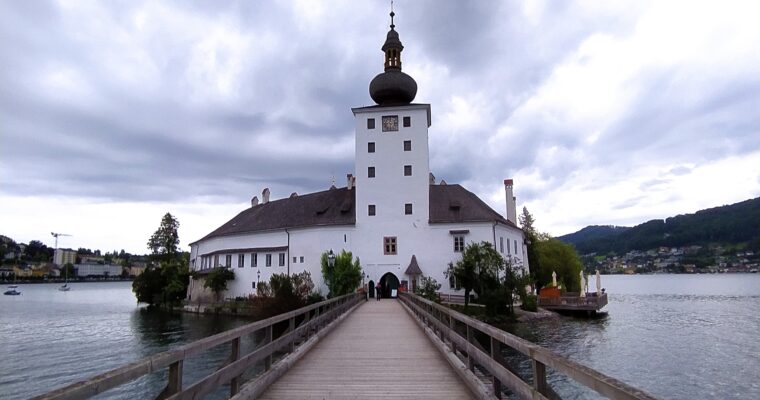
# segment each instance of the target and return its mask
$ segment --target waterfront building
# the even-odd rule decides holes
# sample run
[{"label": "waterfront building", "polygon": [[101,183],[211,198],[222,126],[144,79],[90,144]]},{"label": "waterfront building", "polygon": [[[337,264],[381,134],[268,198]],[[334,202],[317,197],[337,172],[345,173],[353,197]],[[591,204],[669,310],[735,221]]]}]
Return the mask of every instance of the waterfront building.
[{"label": "waterfront building", "polygon": [[54,264],[58,266],[62,266],[68,263],[74,264],[76,261],[77,251],[70,249],[62,249],[58,248],[60,249],[55,249],[54,256]]},{"label": "waterfront building", "polygon": [[104,264],[75,264],[74,267],[75,275],[78,277],[106,277],[104,278],[113,277],[119,277],[122,273],[122,268],[120,265]]},{"label": "waterfront building", "polygon": [[[449,264],[460,259],[467,243],[489,241],[501,255],[527,272],[528,262],[523,231],[517,226],[513,179],[503,181],[506,196],[505,215],[496,212],[474,194],[459,184],[437,183],[429,167],[428,135],[432,120],[430,104],[413,103],[418,88],[414,79],[402,71],[401,54],[404,48],[392,21],[382,50],[385,56],[385,70],[370,81],[369,92],[375,105],[351,108],[355,119],[355,168],[353,174],[347,174],[346,186],[302,195],[294,193],[284,199],[270,200],[270,189],[264,189],[260,198],[253,197],[250,207],[201,239],[191,243],[190,265],[201,276],[219,267],[233,268],[236,278],[228,284],[226,297],[245,296],[255,293],[257,282],[267,282],[272,274],[291,274],[309,270],[317,288],[326,293],[321,271],[320,258],[324,252],[347,250],[359,258],[370,290],[379,282],[388,296],[395,289],[414,290],[420,276],[432,277],[442,284],[442,293],[463,294],[456,283],[447,279],[444,274]],[[188,291],[188,300],[198,300],[207,295],[201,279],[192,279]]]}]

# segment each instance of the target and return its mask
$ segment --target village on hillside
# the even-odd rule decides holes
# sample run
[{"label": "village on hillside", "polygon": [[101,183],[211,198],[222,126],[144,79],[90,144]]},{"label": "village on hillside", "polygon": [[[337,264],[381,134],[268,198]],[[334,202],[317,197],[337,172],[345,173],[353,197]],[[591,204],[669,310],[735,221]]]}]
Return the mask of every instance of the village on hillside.
[{"label": "village on hillside", "polygon": [[636,274],[659,273],[757,273],[760,268],[760,252],[733,247],[717,245],[704,246],[693,245],[680,247],[661,247],[645,251],[633,250],[619,256],[613,252],[606,255],[591,253],[582,256],[584,267],[587,271],[592,272],[598,270],[603,274]]}]

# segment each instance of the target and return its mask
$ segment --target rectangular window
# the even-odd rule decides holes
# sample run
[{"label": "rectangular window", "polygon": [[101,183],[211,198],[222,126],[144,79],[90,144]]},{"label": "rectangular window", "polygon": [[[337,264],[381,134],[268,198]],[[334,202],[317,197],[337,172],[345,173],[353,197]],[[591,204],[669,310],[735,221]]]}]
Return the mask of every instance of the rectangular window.
[{"label": "rectangular window", "polygon": [[500,252],[503,253],[504,253],[504,238],[502,237],[499,238],[500,246]]},{"label": "rectangular window", "polygon": [[297,257],[295,256],[293,256],[292,261],[294,264],[297,263]]},{"label": "rectangular window", "polygon": [[514,240],[514,253],[516,256],[517,252],[517,242],[518,241]]},{"label": "rectangular window", "polygon": [[412,174],[412,166],[410,165],[405,165],[404,168],[404,176],[411,176]]},{"label": "rectangular window", "polygon": [[411,203],[406,203],[405,206],[405,215],[412,215],[413,207]]},{"label": "rectangular window", "polygon": [[369,206],[368,204],[368,215],[371,216],[375,216],[376,214],[376,207],[374,204],[370,204]]},{"label": "rectangular window", "polygon": [[218,267],[219,265],[219,256],[218,254],[214,256],[214,268]]},{"label": "rectangular window", "polygon": [[508,238],[507,241],[506,246],[507,254],[511,254],[510,249],[511,247],[509,245]]},{"label": "rectangular window", "polygon": [[285,253],[279,253],[279,266],[285,266]]},{"label": "rectangular window", "polygon": [[368,178],[374,178],[375,176],[375,167],[368,167]]},{"label": "rectangular window", "polygon": [[461,236],[454,236],[454,252],[463,252],[465,246],[464,245],[464,236],[459,235]]},{"label": "rectangular window", "polygon": [[244,266],[244,258],[245,258],[244,254],[239,254],[238,257],[238,268],[243,268]]},{"label": "rectangular window", "polygon": [[405,140],[403,143],[403,150],[406,151],[411,151],[411,140]]},{"label": "rectangular window", "polygon": [[368,153],[375,153],[375,142],[368,142]]},{"label": "rectangular window", "polygon": [[231,264],[232,256],[233,255],[229,254],[225,256],[225,267],[231,267]]},{"label": "rectangular window", "polygon": [[304,256],[300,256],[300,263],[304,263]]},{"label": "rectangular window", "polygon": [[411,125],[411,117],[407,116],[403,117],[403,126],[406,127],[410,127]]},{"label": "rectangular window", "polygon": [[454,275],[453,274],[449,276],[449,279],[450,289],[459,290],[461,289],[461,287],[458,281]]},{"label": "rectangular window", "polygon": [[266,267],[271,267],[272,263],[272,255],[270,254],[266,254],[266,258],[265,263]]},{"label": "rectangular window", "polygon": [[375,120],[374,118],[371,118],[367,119],[367,129],[375,129]]},{"label": "rectangular window", "polygon": [[256,282],[252,282],[252,289],[256,289]]},{"label": "rectangular window", "polygon": [[397,238],[395,237],[384,237],[384,254],[387,255],[393,255],[397,254]]},{"label": "rectangular window", "polygon": [[258,267],[257,262],[257,253],[251,253],[251,266],[252,268],[256,268]]}]

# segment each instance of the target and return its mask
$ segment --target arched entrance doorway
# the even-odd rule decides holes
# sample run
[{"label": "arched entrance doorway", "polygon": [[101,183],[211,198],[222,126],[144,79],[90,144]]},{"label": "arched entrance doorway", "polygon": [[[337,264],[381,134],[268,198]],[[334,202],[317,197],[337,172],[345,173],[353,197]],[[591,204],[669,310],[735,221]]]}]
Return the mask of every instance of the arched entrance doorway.
[{"label": "arched entrance doorway", "polygon": [[390,298],[394,289],[398,294],[399,282],[398,278],[392,273],[389,272],[381,277],[380,281],[381,289],[381,294],[380,292],[382,298]]},{"label": "arched entrance doorway", "polygon": [[374,281],[370,280],[368,283],[369,298],[374,298],[375,296],[375,285]]}]

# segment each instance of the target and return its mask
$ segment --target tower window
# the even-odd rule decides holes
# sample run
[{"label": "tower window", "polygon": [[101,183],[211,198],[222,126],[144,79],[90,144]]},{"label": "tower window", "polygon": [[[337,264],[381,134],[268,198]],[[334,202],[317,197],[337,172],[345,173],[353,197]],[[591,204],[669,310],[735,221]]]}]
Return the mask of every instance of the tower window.
[{"label": "tower window", "polygon": [[376,207],[374,204],[370,204],[369,206],[368,204],[368,215],[371,216],[375,216],[376,214]]},{"label": "tower window", "polygon": [[375,129],[375,120],[374,118],[371,118],[367,119],[367,129]]},{"label": "tower window", "polygon": [[393,255],[397,254],[397,238],[395,237],[384,237],[384,254],[387,255]]},{"label": "tower window", "polygon": [[405,215],[412,215],[413,211],[413,205],[410,203],[406,203],[405,206]]},{"label": "tower window", "polygon": [[403,144],[403,150],[406,151],[411,151],[411,140],[405,140]]},{"label": "tower window", "polygon": [[375,167],[368,167],[368,178],[374,178],[375,176]]},{"label": "tower window", "polygon": [[375,153],[375,142],[369,142],[368,145],[368,153]]},{"label": "tower window", "polygon": [[405,165],[404,168],[404,176],[411,176],[412,174],[412,166],[410,165]]},{"label": "tower window", "polygon": [[403,127],[410,127],[411,125],[411,118],[409,116],[405,116],[404,118],[403,116]]}]

